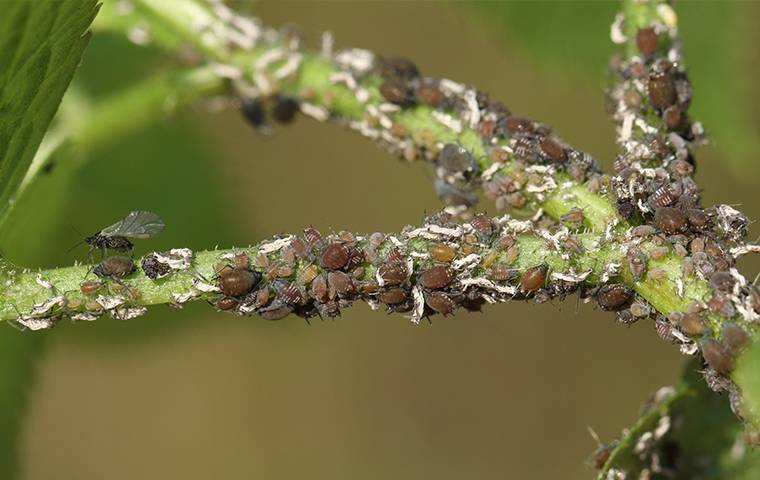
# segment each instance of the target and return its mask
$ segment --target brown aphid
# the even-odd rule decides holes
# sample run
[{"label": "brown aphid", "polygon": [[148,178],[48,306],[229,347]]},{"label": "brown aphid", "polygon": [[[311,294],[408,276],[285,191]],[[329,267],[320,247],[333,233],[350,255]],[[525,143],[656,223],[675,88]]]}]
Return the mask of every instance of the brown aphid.
[{"label": "brown aphid", "polygon": [[412,104],[410,96],[408,95],[407,86],[403,80],[396,78],[391,78],[384,81],[379,88],[380,93],[386,101],[404,107]]},{"label": "brown aphid", "polygon": [[440,106],[445,100],[445,95],[438,87],[438,86],[430,82],[420,82],[415,90],[415,96],[419,102],[433,107],[435,108]]},{"label": "brown aphid", "polygon": [[626,106],[633,108],[637,108],[641,106],[643,99],[642,95],[634,88],[629,88],[624,92],[623,96],[623,100]]},{"label": "brown aphid", "polygon": [[633,290],[629,287],[623,284],[609,284],[601,287],[597,293],[596,298],[599,305],[603,310],[612,311],[621,309],[627,305],[631,300],[633,296]]},{"label": "brown aphid", "polygon": [[[270,265],[269,257],[262,252],[258,252],[254,259],[254,265],[259,269],[267,269]],[[224,264],[217,264],[219,265],[228,266]],[[217,274],[222,272],[220,271],[216,271]]]},{"label": "brown aphid", "polygon": [[706,328],[702,316],[698,313],[693,312],[689,313],[686,313],[681,316],[677,323],[678,327],[686,334],[693,337],[700,336],[706,332]]},{"label": "brown aphid", "polygon": [[637,247],[630,247],[626,254],[626,259],[629,270],[635,281],[641,280],[646,272],[647,266],[647,258],[643,251]]},{"label": "brown aphid", "polygon": [[325,275],[320,275],[315,278],[311,284],[311,295],[319,302],[324,302],[328,300],[328,289],[327,280]]},{"label": "brown aphid", "polygon": [[678,130],[682,126],[683,122],[683,116],[680,108],[676,105],[672,105],[666,108],[663,113],[663,119],[665,123],[669,130]]},{"label": "brown aphid", "polygon": [[297,276],[297,282],[303,285],[307,285],[313,281],[319,273],[319,268],[315,265],[308,265],[300,270]]},{"label": "brown aphid", "polygon": [[505,121],[505,125],[508,130],[513,133],[530,133],[535,131],[535,126],[533,121],[529,119],[518,117],[508,117]]},{"label": "brown aphid", "polygon": [[328,284],[329,288],[336,292],[339,296],[343,297],[353,295],[356,291],[355,286],[350,276],[343,272],[338,271],[328,273]]},{"label": "brown aphid", "polygon": [[454,278],[453,272],[445,265],[435,265],[424,271],[420,274],[419,281],[423,287],[431,289],[437,289],[444,288],[452,282]]},{"label": "brown aphid", "polygon": [[687,209],[686,212],[687,219],[690,225],[693,229],[700,230],[705,228],[709,226],[709,216],[704,210],[700,209],[693,209]]},{"label": "brown aphid", "polygon": [[640,52],[645,55],[651,55],[657,50],[658,40],[658,35],[653,27],[644,27],[646,28],[641,28],[637,31],[635,41]]},{"label": "brown aphid", "polygon": [[80,289],[83,294],[87,295],[91,295],[97,292],[102,285],[102,283],[97,281],[83,281],[80,285]]},{"label": "brown aphid", "polygon": [[279,320],[283,318],[292,313],[293,309],[290,305],[278,305],[274,304],[271,306],[263,309],[258,312],[261,317],[266,320]]},{"label": "brown aphid", "polygon": [[408,294],[404,289],[400,288],[391,288],[384,291],[379,295],[379,300],[387,305],[395,305],[399,304],[403,302],[408,298]]},{"label": "brown aphid", "polygon": [[376,60],[376,67],[378,68],[380,75],[386,78],[400,78],[410,80],[419,77],[420,73],[416,65],[409,59],[401,57],[381,57]]},{"label": "brown aphid", "polygon": [[431,309],[443,315],[447,315],[452,313],[456,307],[456,303],[447,295],[439,292],[434,292],[429,294],[425,295],[425,302]]},{"label": "brown aphid", "polygon": [[513,145],[513,149],[515,156],[524,159],[528,159],[530,160],[534,158],[534,145],[530,138],[518,138]]},{"label": "brown aphid", "polygon": [[489,268],[498,260],[500,255],[497,250],[490,250],[483,256],[482,263],[483,268]]},{"label": "brown aphid", "polygon": [[577,227],[581,225],[585,218],[585,216],[582,208],[576,207],[560,217],[560,219],[563,223],[568,224],[573,227]]},{"label": "brown aphid", "polygon": [[310,244],[316,244],[322,240],[322,236],[319,231],[312,227],[307,227],[309,228],[304,229],[304,239]]},{"label": "brown aphid", "polygon": [[238,306],[239,302],[238,300],[232,297],[223,297],[216,301],[215,306],[218,310],[227,311],[232,310]]},{"label": "brown aphid", "polygon": [[704,359],[709,366],[719,373],[725,375],[729,374],[735,368],[735,361],[734,359],[721,343],[710,337],[706,337],[700,340],[699,345]]},{"label": "brown aphid", "polygon": [[714,292],[710,299],[707,301],[707,305],[710,311],[715,314],[727,316],[732,316],[735,310],[731,301],[728,296],[719,292]]},{"label": "brown aphid", "polygon": [[399,285],[407,279],[409,273],[405,263],[398,261],[388,261],[379,267],[378,274],[383,281],[383,284],[391,286]]},{"label": "brown aphid", "polygon": [[735,357],[740,353],[749,342],[750,338],[748,333],[740,326],[734,322],[728,321],[723,324],[721,330],[721,341],[724,347],[729,354]]},{"label": "brown aphid", "polygon": [[243,253],[239,253],[234,255],[232,259],[235,268],[242,269],[249,269],[249,258],[247,254]]},{"label": "brown aphid", "polygon": [[225,271],[220,275],[218,281],[220,290],[227,296],[234,297],[241,296],[250,292],[253,288],[260,280],[261,276],[256,272],[245,269],[232,269],[234,270]]},{"label": "brown aphid", "polygon": [[668,275],[664,269],[657,267],[648,270],[647,274],[647,278],[653,280],[657,281],[666,279]]},{"label": "brown aphid", "polygon": [[130,257],[116,255],[104,258],[93,270],[93,273],[100,277],[106,277],[121,278],[133,273],[136,269],[134,262]]},{"label": "brown aphid", "polygon": [[650,101],[655,108],[664,109],[676,103],[677,99],[677,95],[675,83],[671,74],[666,71],[655,71],[650,74],[648,84],[647,84]]},{"label": "brown aphid", "polygon": [[655,225],[660,230],[670,234],[675,234],[685,231],[688,225],[688,220],[686,215],[682,210],[671,207],[660,207],[655,212]]},{"label": "brown aphid", "polygon": [[298,287],[294,283],[290,282],[284,282],[277,293],[277,299],[286,304],[293,305],[297,305],[303,302],[303,295]]},{"label": "brown aphid", "polygon": [[651,202],[658,207],[663,207],[671,205],[678,199],[678,196],[673,193],[669,185],[664,185],[656,190],[651,197]]},{"label": "brown aphid", "polygon": [[490,271],[490,276],[493,280],[501,282],[510,281],[516,279],[517,274],[516,270],[512,268],[507,264],[503,262],[500,262],[493,265]]},{"label": "brown aphid", "polygon": [[523,292],[533,292],[543,287],[547,277],[548,268],[545,264],[527,269],[523,274],[520,283],[520,287]]},{"label": "brown aphid", "polygon": [[498,241],[498,247],[503,250],[505,250],[511,247],[516,244],[517,241],[515,237],[511,235],[505,235],[501,237],[500,237]]},{"label": "brown aphid", "polygon": [[715,271],[710,277],[710,283],[713,288],[720,291],[725,292],[731,292],[735,283],[735,279],[733,277],[729,272],[721,271]]},{"label": "brown aphid", "polygon": [[544,137],[539,144],[539,148],[544,157],[553,162],[560,162],[565,160],[566,156],[565,152],[563,148],[559,143],[548,137]]},{"label": "brown aphid", "polygon": [[653,260],[659,260],[663,258],[664,256],[668,254],[669,250],[667,247],[663,246],[659,246],[657,247],[653,247],[649,252],[650,255]]},{"label": "brown aphid", "polygon": [[295,255],[299,258],[305,258],[309,255],[310,251],[308,246],[305,241],[300,238],[295,238],[290,245]]},{"label": "brown aphid", "polygon": [[259,308],[264,306],[268,304],[271,296],[269,288],[265,286],[248,294],[246,297],[246,303],[252,304],[255,308]]},{"label": "brown aphid", "polygon": [[432,243],[428,248],[430,254],[433,259],[440,262],[450,262],[454,259],[456,255],[456,251],[450,246],[446,244],[442,243]]},{"label": "brown aphid", "polygon": [[482,236],[490,236],[493,232],[493,224],[490,217],[483,214],[479,214],[472,219],[470,223],[476,233]]},{"label": "brown aphid", "polygon": [[341,243],[332,243],[324,250],[320,258],[320,265],[324,268],[335,270],[343,268],[349,262],[349,252],[345,245]]},{"label": "brown aphid", "polygon": [[638,317],[634,316],[630,309],[623,309],[616,312],[616,320],[620,323],[624,325],[629,326],[633,324],[638,321]]},{"label": "brown aphid", "polygon": [[630,308],[631,314],[635,317],[639,318],[643,318],[649,316],[651,312],[651,308],[647,304],[642,302],[636,301],[631,304]]},{"label": "brown aphid", "polygon": [[563,241],[563,246],[569,253],[581,255],[585,250],[581,241],[577,236],[573,235],[568,235]]},{"label": "brown aphid", "polygon": [[653,226],[647,225],[640,225],[633,228],[632,232],[632,236],[636,237],[641,238],[647,237],[652,235],[656,232]]}]

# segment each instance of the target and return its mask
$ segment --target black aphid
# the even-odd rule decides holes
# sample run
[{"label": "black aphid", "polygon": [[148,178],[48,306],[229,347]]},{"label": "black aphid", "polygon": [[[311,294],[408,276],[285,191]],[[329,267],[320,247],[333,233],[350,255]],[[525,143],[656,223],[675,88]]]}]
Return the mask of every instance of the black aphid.
[{"label": "black aphid", "polygon": [[134,245],[128,238],[143,239],[148,238],[160,232],[164,229],[165,225],[162,219],[155,213],[144,211],[133,211],[121,220],[93,235],[86,238],[85,241],[93,249],[107,249],[122,252],[126,252],[131,251]]}]

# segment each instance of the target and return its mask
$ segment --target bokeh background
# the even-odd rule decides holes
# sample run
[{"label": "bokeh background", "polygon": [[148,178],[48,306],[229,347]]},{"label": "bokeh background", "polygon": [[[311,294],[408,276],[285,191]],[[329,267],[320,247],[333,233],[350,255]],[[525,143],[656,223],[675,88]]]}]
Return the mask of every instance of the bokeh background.
[{"label": "bokeh background", "polygon": [[[585,479],[594,475],[583,461],[596,446],[587,429],[610,441],[635,420],[640,403],[659,386],[675,382],[686,360],[657,337],[649,321],[627,328],[574,298],[551,304],[516,303],[486,307],[482,314],[462,313],[418,326],[357,304],[337,320],[307,323],[297,318],[269,322],[214,313],[204,304],[180,309],[154,308],[144,317],[126,322],[105,319],[89,324],[61,325],[49,332],[33,334],[0,328],[0,463],[10,463],[15,447],[20,457],[21,479],[51,479],[363,478],[367,479],[458,478]],[[322,230],[395,231],[439,208],[425,165],[399,162],[357,134],[306,119],[263,138],[247,126],[235,111],[213,113],[201,107],[161,121],[91,155],[69,183],[51,171],[1,244],[2,252],[19,264],[47,267],[84,259],[84,249],[66,252],[85,233],[92,233],[132,209],[151,209],[161,214],[169,225],[162,235],[138,245],[141,250],[185,246],[196,249],[247,244],[277,233],[294,232],[310,224]],[[609,170],[616,153],[613,129],[605,114],[602,90],[610,46],[607,33],[617,2],[547,2],[489,3],[269,1],[256,2],[251,10],[270,25],[298,24],[312,46],[326,28],[335,34],[338,47],[357,46],[414,59],[426,75],[451,77],[481,87],[522,115],[549,122],[567,141],[591,153]],[[754,82],[760,68],[760,35],[750,27],[760,5],[748,2],[684,2],[678,9],[695,95],[692,112],[713,133],[714,143],[697,154],[705,201],[738,204],[752,218],[760,218],[757,193],[760,90]],[[171,67],[173,60],[158,50],[133,46],[119,36],[97,32],[76,77],[75,92],[92,104],[154,72]],[[746,272],[760,271],[760,262],[743,262]],[[493,206],[484,201],[478,208],[494,213]]]}]

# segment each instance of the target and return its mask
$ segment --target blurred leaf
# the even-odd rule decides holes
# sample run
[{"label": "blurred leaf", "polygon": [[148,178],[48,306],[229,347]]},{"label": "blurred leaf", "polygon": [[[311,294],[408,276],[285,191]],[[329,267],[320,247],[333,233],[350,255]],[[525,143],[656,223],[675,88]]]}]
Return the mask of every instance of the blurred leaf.
[{"label": "blurred leaf", "polygon": [[97,11],[96,0],[38,0],[7,2],[3,4],[3,15],[0,21],[0,81],[0,223],[4,219],[13,201],[14,195],[71,80],[89,39],[89,34],[85,34]]},{"label": "blurred leaf", "polygon": [[655,462],[669,474],[662,478],[697,479],[758,478],[746,476],[749,472],[760,473],[760,452],[743,446],[743,426],[730,409],[727,396],[717,394],[708,388],[699,370],[702,366],[698,358],[688,363],[681,381],[667,396],[667,390],[660,390],[643,410],[637,423],[627,431],[617,447],[613,450],[607,463],[598,478],[604,480],[612,469],[625,472],[627,478],[637,478]]},{"label": "blurred leaf", "polygon": [[756,339],[748,349],[743,354],[739,360],[738,365],[733,377],[741,389],[748,406],[749,413],[754,415],[756,423],[760,424],[760,342]]},{"label": "blurred leaf", "polygon": [[[726,155],[731,169],[746,178],[747,168],[760,153],[760,138],[757,134],[758,123],[757,112],[758,90],[750,91],[760,68],[756,60],[760,51],[757,31],[752,20],[760,13],[760,7],[754,2],[679,2],[676,7],[687,66],[694,89],[694,99],[690,112],[693,118],[702,121],[712,140]],[[515,1],[511,2],[464,2],[485,25],[495,30],[508,47],[524,54],[525,59],[547,69],[550,73],[600,85],[600,93],[608,58],[615,48],[609,38],[609,27],[621,3],[616,1],[606,2]]]},{"label": "blurred leaf", "polygon": [[585,80],[590,79],[601,86],[606,65],[614,47],[609,40],[610,24],[620,6],[620,2],[576,1],[572,2],[552,1],[517,1],[505,2],[477,1],[463,4],[473,9],[476,15],[499,35],[507,46],[523,53],[525,58],[543,67],[556,71],[561,70],[563,75],[570,74]]},{"label": "blurred leaf", "polygon": [[43,337],[15,330],[6,325],[0,323],[0,478],[7,479],[16,478],[18,466],[18,441],[20,426],[25,412],[26,398],[29,390],[34,382],[35,372],[35,360],[42,347]]}]

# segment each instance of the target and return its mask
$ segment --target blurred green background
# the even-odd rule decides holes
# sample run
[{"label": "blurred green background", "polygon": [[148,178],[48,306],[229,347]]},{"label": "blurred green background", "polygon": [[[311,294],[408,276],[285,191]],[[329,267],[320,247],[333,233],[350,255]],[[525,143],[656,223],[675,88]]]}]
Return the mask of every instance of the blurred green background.
[{"label": "blurred green background", "polygon": [[[0,396],[3,460],[9,463],[10,445],[18,445],[23,479],[242,478],[451,478],[581,479],[594,476],[583,461],[595,447],[587,426],[609,441],[635,420],[639,405],[653,389],[675,381],[686,359],[658,338],[649,322],[626,328],[573,297],[562,303],[538,305],[519,303],[490,306],[481,314],[462,313],[418,326],[357,304],[336,321],[306,323],[297,317],[271,323],[215,313],[203,304],[179,310],[155,308],[139,319],[123,322],[104,319],[90,324],[62,325],[49,332],[30,334],[0,328]],[[253,132],[234,111],[210,113],[200,105],[191,112],[161,121],[101,152],[94,152],[85,169],[69,173],[53,169],[22,207],[39,215],[22,215],[0,247],[9,258],[27,266],[53,266],[84,258],[84,248],[66,253],[79,239],[133,209],[154,209],[166,219],[168,230],[138,248],[237,246],[311,225],[324,230],[395,231],[439,208],[426,167],[401,163],[355,133],[304,119],[266,139]],[[302,2],[260,1],[253,9],[268,25],[299,24],[312,46],[326,28],[334,32],[338,47],[357,46],[414,59],[425,75],[449,77],[480,86],[519,114],[550,122],[567,141],[593,154],[608,170],[615,156],[614,133],[603,107],[604,70],[609,52],[608,30],[618,2],[435,3],[431,2]],[[697,152],[705,202],[738,204],[752,218],[760,217],[756,189],[760,92],[752,82],[759,70],[760,38],[749,26],[760,10],[755,3],[688,2],[678,5],[686,54],[695,87],[694,113],[714,135],[715,144]],[[76,91],[93,102],[154,72],[171,67],[173,60],[150,48],[137,48],[116,35],[96,34],[76,78]],[[17,443],[6,425],[23,418]],[[743,262],[747,272],[759,271],[760,262]],[[70,191],[61,191],[66,175],[72,175]],[[22,392],[27,392],[28,406],[20,410]]]}]

